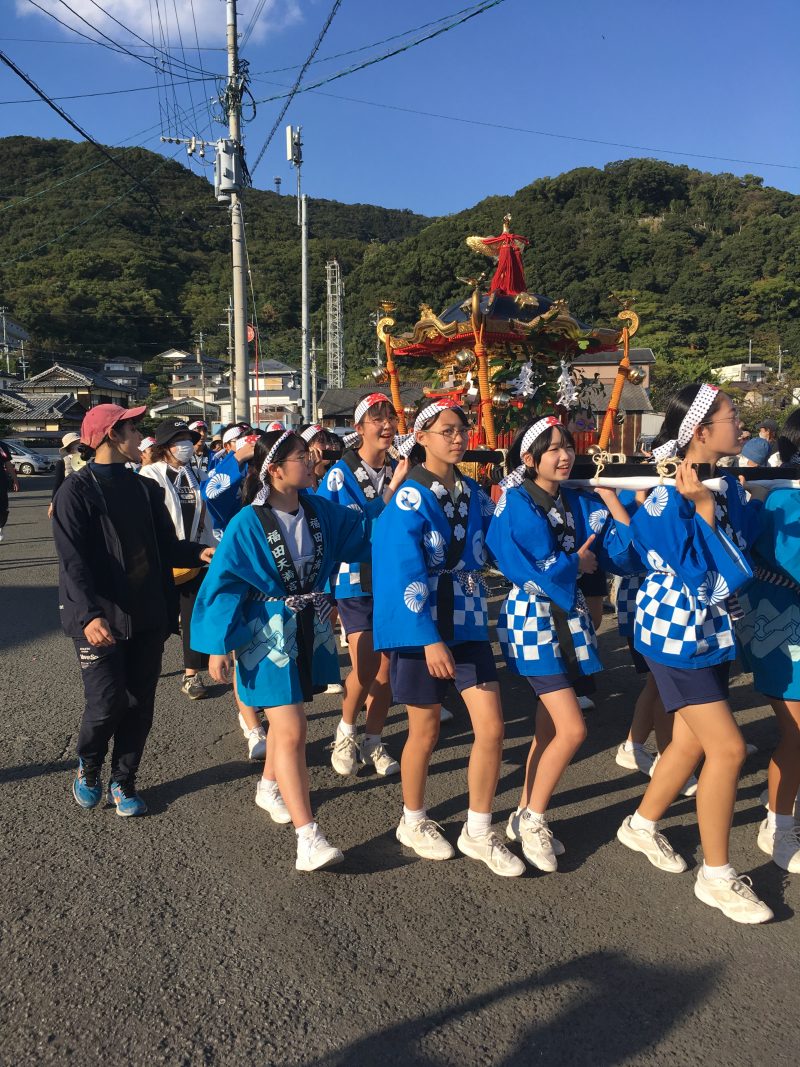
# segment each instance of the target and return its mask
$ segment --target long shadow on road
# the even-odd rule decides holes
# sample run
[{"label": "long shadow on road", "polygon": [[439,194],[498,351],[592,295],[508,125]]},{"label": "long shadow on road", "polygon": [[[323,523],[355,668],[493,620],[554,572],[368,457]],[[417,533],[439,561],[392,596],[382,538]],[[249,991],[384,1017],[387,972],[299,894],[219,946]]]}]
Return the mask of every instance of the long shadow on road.
[{"label": "long shadow on road", "polygon": [[[4,651],[26,643],[34,642],[46,635],[60,630],[57,590],[52,586],[9,585],[1,584],[0,591],[2,606],[0,613],[0,640]],[[37,561],[25,560],[23,566],[28,567],[36,565]],[[4,562],[0,560],[0,571]]]}]

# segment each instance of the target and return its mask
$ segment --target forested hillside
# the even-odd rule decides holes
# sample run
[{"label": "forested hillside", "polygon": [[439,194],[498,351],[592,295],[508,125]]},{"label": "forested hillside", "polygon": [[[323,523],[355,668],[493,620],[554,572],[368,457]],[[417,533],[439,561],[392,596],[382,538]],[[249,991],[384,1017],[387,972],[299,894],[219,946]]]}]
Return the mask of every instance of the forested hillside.
[{"label": "forested hillside", "polygon": [[[530,289],[568,300],[574,313],[585,322],[609,323],[617,309],[610,292],[633,295],[643,324],[636,341],[655,349],[661,383],[704,375],[709,367],[746,358],[748,338],[753,338],[754,356],[775,364],[779,343],[788,353],[784,365],[800,364],[800,197],[762,185],[761,178],[709,174],[652,160],[635,159],[538,180],[512,196],[490,197],[468,210],[433,221],[404,211],[312,200],[310,206],[310,266],[312,323],[324,318],[325,259],[338,256],[345,274],[346,349],[351,382],[360,380],[376,346],[370,317],[381,298],[397,301],[400,326],[414,322],[421,300],[439,310],[467,293],[457,276],[473,275],[487,265],[464,245],[466,235],[499,233],[504,213],[513,213],[513,230],[532,239],[524,257]],[[36,350],[104,354],[127,352],[146,358],[169,345],[185,345],[202,328],[212,354],[224,348],[223,312],[229,288],[229,217],[202,179],[181,166],[140,149],[127,149],[121,158],[152,191],[158,212],[141,190],[88,145],[16,137],[0,141],[0,302],[34,335]],[[299,245],[294,198],[250,190],[246,199],[247,232],[253,280],[266,353],[293,363],[298,357],[300,288]]]}]

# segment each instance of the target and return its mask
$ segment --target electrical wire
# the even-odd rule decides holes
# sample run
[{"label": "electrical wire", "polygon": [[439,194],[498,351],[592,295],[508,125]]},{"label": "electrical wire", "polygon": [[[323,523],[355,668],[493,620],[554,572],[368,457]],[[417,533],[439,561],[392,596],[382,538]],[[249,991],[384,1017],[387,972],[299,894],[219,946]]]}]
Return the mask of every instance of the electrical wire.
[{"label": "electrical wire", "polygon": [[[94,7],[100,11],[124,30],[136,39],[141,42],[149,48],[154,48],[153,43],[148,41],[123,23],[99,3],[95,0],[90,0]],[[183,44],[181,39],[180,46],[183,57],[182,65],[188,70],[192,70],[196,73],[199,72],[204,74],[202,67],[198,68],[193,65],[186,62],[185,55],[183,51]],[[180,28],[176,7],[175,12],[176,24],[180,36]],[[175,61],[171,54],[166,52],[162,52],[171,62]]]},{"label": "electrical wire", "polygon": [[266,4],[266,0],[258,0],[257,5],[241,38],[240,43],[240,48],[244,49],[248,42],[251,35],[254,30]]},{"label": "electrical wire", "polygon": [[284,105],[257,157],[254,164],[250,169],[251,177],[258,166],[282,121],[294,97],[299,90],[302,79],[318,50],[343,0],[334,0],[333,5],[319,34],[305,62],[300,70],[293,86],[286,98]]},{"label": "electrical wire", "polygon": [[[162,87],[157,83],[153,85],[135,87],[113,90],[109,89],[76,94],[53,96],[53,101],[64,101],[80,99],[87,99],[106,96],[126,94],[156,90]],[[35,103],[41,102],[39,97],[20,98],[11,100],[0,100],[0,106]]]}]

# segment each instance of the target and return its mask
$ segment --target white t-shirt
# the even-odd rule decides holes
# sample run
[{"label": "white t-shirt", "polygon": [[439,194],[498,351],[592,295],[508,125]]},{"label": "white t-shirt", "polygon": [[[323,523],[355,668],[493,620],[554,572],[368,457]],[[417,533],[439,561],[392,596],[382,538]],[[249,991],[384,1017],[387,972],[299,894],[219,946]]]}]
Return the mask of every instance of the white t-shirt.
[{"label": "white t-shirt", "polygon": [[299,508],[296,513],[289,513],[273,508],[273,513],[280,526],[289,551],[301,582],[304,582],[315,557],[314,544],[303,509]]}]

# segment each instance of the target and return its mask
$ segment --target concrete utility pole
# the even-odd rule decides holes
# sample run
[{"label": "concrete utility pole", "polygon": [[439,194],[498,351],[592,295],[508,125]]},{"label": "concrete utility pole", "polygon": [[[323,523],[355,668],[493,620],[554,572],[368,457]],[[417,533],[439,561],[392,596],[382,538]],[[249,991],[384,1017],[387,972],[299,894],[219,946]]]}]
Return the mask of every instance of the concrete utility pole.
[{"label": "concrete utility pole", "polygon": [[316,421],[317,415],[317,397],[318,393],[317,380],[317,366],[316,339],[312,335],[310,355],[311,375],[311,413],[310,418],[305,421],[312,422]]},{"label": "concrete utility pole", "polygon": [[[250,422],[249,357],[247,329],[246,251],[242,202],[242,185],[230,192],[231,230],[233,278],[234,361],[235,399],[234,420]],[[243,83],[239,71],[236,0],[226,0],[228,73],[227,101],[230,139],[235,153],[241,156],[241,108]]]},{"label": "concrete utility pole", "polygon": [[200,371],[202,394],[202,407],[203,421],[206,422],[206,388],[204,370],[203,343],[204,339],[202,330],[200,330],[196,345],[196,351],[197,361],[200,367]]},{"label": "concrete utility pole", "polygon": [[309,354],[309,306],[308,283],[308,216],[307,197],[303,194],[301,185],[302,151],[301,127],[290,126],[286,127],[287,160],[297,169],[297,192],[298,224],[301,230],[301,393],[303,418],[306,423],[313,421],[311,391],[311,370]]},{"label": "concrete utility pole", "polygon": [[2,319],[2,343],[5,354],[6,372],[10,374],[9,347],[7,337],[7,333],[6,316],[7,308],[3,305],[0,309],[0,316]]}]

